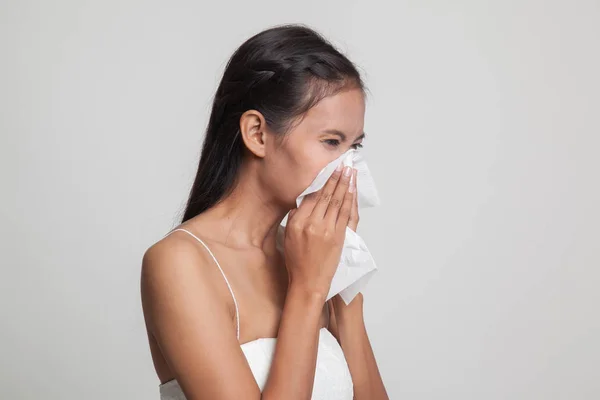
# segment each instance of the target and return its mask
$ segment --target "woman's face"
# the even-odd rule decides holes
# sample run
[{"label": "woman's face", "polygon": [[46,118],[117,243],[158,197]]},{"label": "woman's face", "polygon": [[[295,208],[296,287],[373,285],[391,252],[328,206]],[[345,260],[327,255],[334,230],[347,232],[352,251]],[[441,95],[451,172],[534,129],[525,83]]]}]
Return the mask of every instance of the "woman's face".
[{"label": "woman's face", "polygon": [[365,107],[364,93],[359,89],[350,89],[325,98],[305,114],[304,119],[279,141],[273,140],[267,140],[262,174],[262,179],[277,200],[291,207],[295,207],[295,200],[311,183],[322,168],[348,150],[352,148],[359,148],[363,138]]}]

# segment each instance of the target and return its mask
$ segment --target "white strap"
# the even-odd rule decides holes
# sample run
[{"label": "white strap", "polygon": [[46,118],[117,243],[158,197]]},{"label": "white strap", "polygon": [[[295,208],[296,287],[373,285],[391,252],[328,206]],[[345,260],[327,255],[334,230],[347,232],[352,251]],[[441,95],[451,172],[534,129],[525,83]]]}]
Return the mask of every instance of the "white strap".
[{"label": "white strap", "polygon": [[224,272],[216,258],[212,252],[206,244],[199,238],[192,233],[185,229],[181,228],[178,228],[173,230],[165,235],[166,236],[173,232],[178,231],[183,231],[187,233],[193,237],[202,244],[209,253],[215,262],[221,273],[227,285],[232,296],[235,307],[236,319],[237,332],[236,333],[238,341],[239,341],[239,333],[240,329],[239,324],[239,315],[237,302],[234,293],[228,280]]}]

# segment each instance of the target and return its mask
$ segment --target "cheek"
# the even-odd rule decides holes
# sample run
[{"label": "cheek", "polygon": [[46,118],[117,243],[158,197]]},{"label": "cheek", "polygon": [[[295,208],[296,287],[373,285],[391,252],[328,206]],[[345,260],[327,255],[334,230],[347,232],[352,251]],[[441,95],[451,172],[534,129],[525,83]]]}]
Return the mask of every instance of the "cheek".
[{"label": "cheek", "polygon": [[335,155],[328,154],[324,151],[315,151],[319,149],[305,149],[305,151],[296,148],[296,151],[281,151],[270,166],[270,174],[273,180],[277,182],[275,187],[279,188],[279,194],[285,202],[294,203],[295,199],[310,185],[318,173],[331,161],[335,159]]},{"label": "cheek", "polygon": [[297,193],[296,197],[310,185],[317,175],[329,162],[333,160],[336,156],[330,152],[324,151],[321,145],[321,149],[317,148],[297,155],[298,156],[294,159],[293,172],[294,178],[292,182],[295,188],[294,192]]}]

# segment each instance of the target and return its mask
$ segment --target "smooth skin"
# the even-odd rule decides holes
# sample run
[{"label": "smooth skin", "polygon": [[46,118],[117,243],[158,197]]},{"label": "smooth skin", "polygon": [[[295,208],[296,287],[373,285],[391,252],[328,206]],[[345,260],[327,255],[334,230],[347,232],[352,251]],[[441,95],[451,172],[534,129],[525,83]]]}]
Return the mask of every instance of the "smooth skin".
[{"label": "smooth skin", "polygon": [[[183,232],[174,232],[150,247],[143,256],[141,279],[142,303],[154,366],[161,382],[177,379],[188,400],[219,399],[310,399],[313,385],[320,327],[327,327],[339,341],[348,363],[354,385],[355,400],[388,399],[364,325],[362,293],[347,306],[338,296],[324,302],[340,257],[346,225],[355,231],[358,223],[354,170],[336,171],[321,190],[306,197],[299,207],[295,209],[295,199],[325,165],[350,148],[358,146],[363,137],[364,99],[361,90],[350,89],[322,100],[305,115],[282,140],[269,131],[263,116],[255,110],[248,110],[240,119],[240,130],[247,152],[235,190],[217,205],[181,225],[205,241],[219,261],[234,291],[239,306],[240,340],[236,338],[235,308],[230,293],[213,259],[197,241]],[[265,337],[278,337],[267,384],[261,394],[239,344]],[[275,247],[275,233],[280,221],[290,209],[282,257]]]}]

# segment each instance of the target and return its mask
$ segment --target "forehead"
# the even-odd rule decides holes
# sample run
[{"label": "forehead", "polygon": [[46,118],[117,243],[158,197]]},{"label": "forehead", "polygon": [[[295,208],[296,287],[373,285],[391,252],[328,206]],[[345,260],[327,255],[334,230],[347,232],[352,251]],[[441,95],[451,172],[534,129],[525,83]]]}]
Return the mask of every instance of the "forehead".
[{"label": "forehead", "polygon": [[354,140],[363,133],[364,125],[365,103],[363,91],[359,89],[349,89],[325,98],[307,112],[299,126],[301,130],[308,130],[316,134],[325,130],[337,130],[343,132],[347,135],[349,140]]}]

